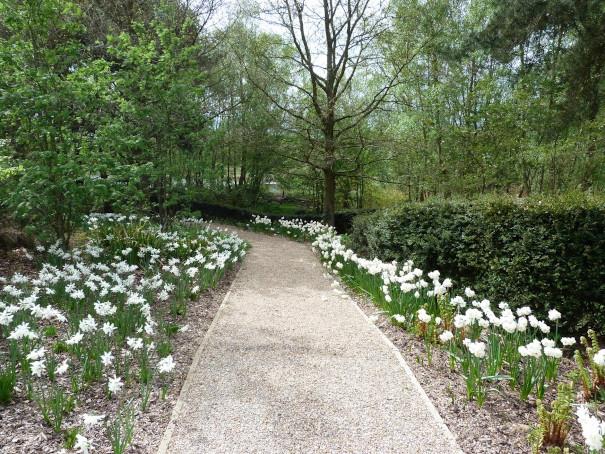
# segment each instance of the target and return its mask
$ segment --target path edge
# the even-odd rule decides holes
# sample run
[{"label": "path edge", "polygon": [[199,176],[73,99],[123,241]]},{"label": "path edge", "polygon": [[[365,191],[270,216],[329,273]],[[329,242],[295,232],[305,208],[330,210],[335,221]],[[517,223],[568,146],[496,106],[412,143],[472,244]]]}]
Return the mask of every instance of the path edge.
[{"label": "path edge", "polygon": [[217,312],[197,349],[178,397],[175,405],[172,410],[171,417],[166,427],[161,441],[156,451],[157,454],[169,454],[169,447],[178,417],[183,406],[184,398],[188,392],[191,386],[194,371],[199,363],[203,352],[208,343],[210,338],[221,315],[227,305],[227,301],[230,295],[233,284],[238,276],[232,281],[228,290],[221,303]]},{"label": "path edge", "polygon": [[348,301],[355,307],[365,320],[373,329],[377,331],[382,340],[392,352],[398,361],[412,385],[417,391],[427,407],[429,412],[434,419],[437,425],[448,439],[458,448],[457,454],[465,454],[461,448],[456,438],[453,434],[424,390],[399,350],[377,325],[370,320],[370,319],[354,300],[349,296]]}]

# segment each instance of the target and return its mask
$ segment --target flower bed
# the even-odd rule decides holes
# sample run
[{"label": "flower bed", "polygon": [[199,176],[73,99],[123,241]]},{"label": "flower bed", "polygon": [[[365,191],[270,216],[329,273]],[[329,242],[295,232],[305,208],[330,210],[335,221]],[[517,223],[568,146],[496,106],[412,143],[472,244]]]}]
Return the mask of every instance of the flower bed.
[{"label": "flower bed", "polygon": [[[601,449],[605,428],[590,412],[599,411],[605,398],[605,350],[600,348],[596,334],[590,330],[587,338],[581,338],[581,347],[574,352],[576,368],[568,377],[560,377],[560,365],[566,349],[570,355],[577,339],[558,335],[561,313],[552,307],[548,313],[548,320],[539,320],[527,306],[514,310],[501,301],[495,308],[488,299],[479,298],[470,287],[456,292],[450,279],[442,277],[438,271],[425,272],[415,267],[411,260],[402,264],[360,257],[344,245],[340,236],[331,228],[316,224],[307,227],[304,222],[274,225],[260,218],[254,218],[250,225],[254,230],[275,233],[284,232],[295,239],[310,238],[314,250],[320,255],[325,267],[353,288],[368,295],[391,318],[391,322],[422,339],[429,364],[435,347],[445,349],[448,353],[449,368],[463,375],[466,385],[466,396],[480,406],[484,404],[491,391],[504,386],[516,391],[521,400],[536,399],[539,424],[530,435],[531,445],[537,450],[544,448],[561,449],[565,447],[576,400],[593,408],[587,411],[583,405],[577,409],[587,445],[592,449]],[[557,389],[555,400],[546,406],[542,401],[548,388]],[[575,399],[575,390],[579,390],[580,398]]]},{"label": "flower bed", "polygon": [[66,252],[56,244],[49,247],[38,246],[39,271],[31,277],[18,273],[3,279],[0,300],[0,404],[17,406],[22,402],[33,402],[39,416],[64,442],[64,446],[86,452],[93,445],[111,448],[113,452],[123,452],[132,440],[136,414],[148,411],[151,402],[165,397],[176,369],[185,365],[176,363],[173,356],[174,339],[188,328],[178,322],[185,317],[191,300],[197,299],[201,292],[216,285],[228,269],[244,256],[247,245],[236,236],[211,230],[194,218],[176,222],[171,230],[163,230],[145,218],[115,215],[93,215],[88,218],[87,242]]}]

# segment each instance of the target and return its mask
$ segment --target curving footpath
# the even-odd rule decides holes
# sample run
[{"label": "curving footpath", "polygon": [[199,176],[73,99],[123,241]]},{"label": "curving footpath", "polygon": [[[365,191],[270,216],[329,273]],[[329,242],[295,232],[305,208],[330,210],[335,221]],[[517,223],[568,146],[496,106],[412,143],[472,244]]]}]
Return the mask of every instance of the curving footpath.
[{"label": "curving footpath", "polygon": [[323,273],[324,269],[307,245],[282,238],[237,231],[252,247],[217,315],[198,350],[159,449],[159,453],[449,453],[461,452],[456,442],[397,350],[367,318],[352,300],[335,294]]}]

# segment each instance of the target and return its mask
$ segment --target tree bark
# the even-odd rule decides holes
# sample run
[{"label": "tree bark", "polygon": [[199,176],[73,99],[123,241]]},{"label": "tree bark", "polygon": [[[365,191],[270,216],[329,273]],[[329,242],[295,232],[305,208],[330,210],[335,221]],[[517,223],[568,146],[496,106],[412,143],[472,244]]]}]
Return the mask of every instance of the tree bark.
[{"label": "tree bark", "polygon": [[336,175],[332,168],[328,166],[328,168],[323,169],[324,179],[324,216],[325,220],[329,225],[334,226],[335,222],[336,188]]}]

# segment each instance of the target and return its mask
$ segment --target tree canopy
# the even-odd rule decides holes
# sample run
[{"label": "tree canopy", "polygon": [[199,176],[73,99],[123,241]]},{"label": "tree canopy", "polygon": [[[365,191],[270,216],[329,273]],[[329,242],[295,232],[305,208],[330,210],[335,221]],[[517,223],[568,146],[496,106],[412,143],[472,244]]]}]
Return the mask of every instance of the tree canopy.
[{"label": "tree canopy", "polygon": [[597,0],[508,0],[393,0],[384,3],[365,0],[277,0],[248,3],[232,16],[218,0],[186,1],[115,2],[111,0],[0,0],[0,188],[3,210],[30,227],[67,241],[85,213],[126,206],[159,214],[162,218],[197,201],[252,207],[289,199],[296,209],[321,212],[333,223],[336,210],[382,206],[437,197],[473,197],[485,194],[509,194],[516,197],[577,191],[602,193],[605,181],[605,114],[603,110],[605,53],[605,3]]}]

